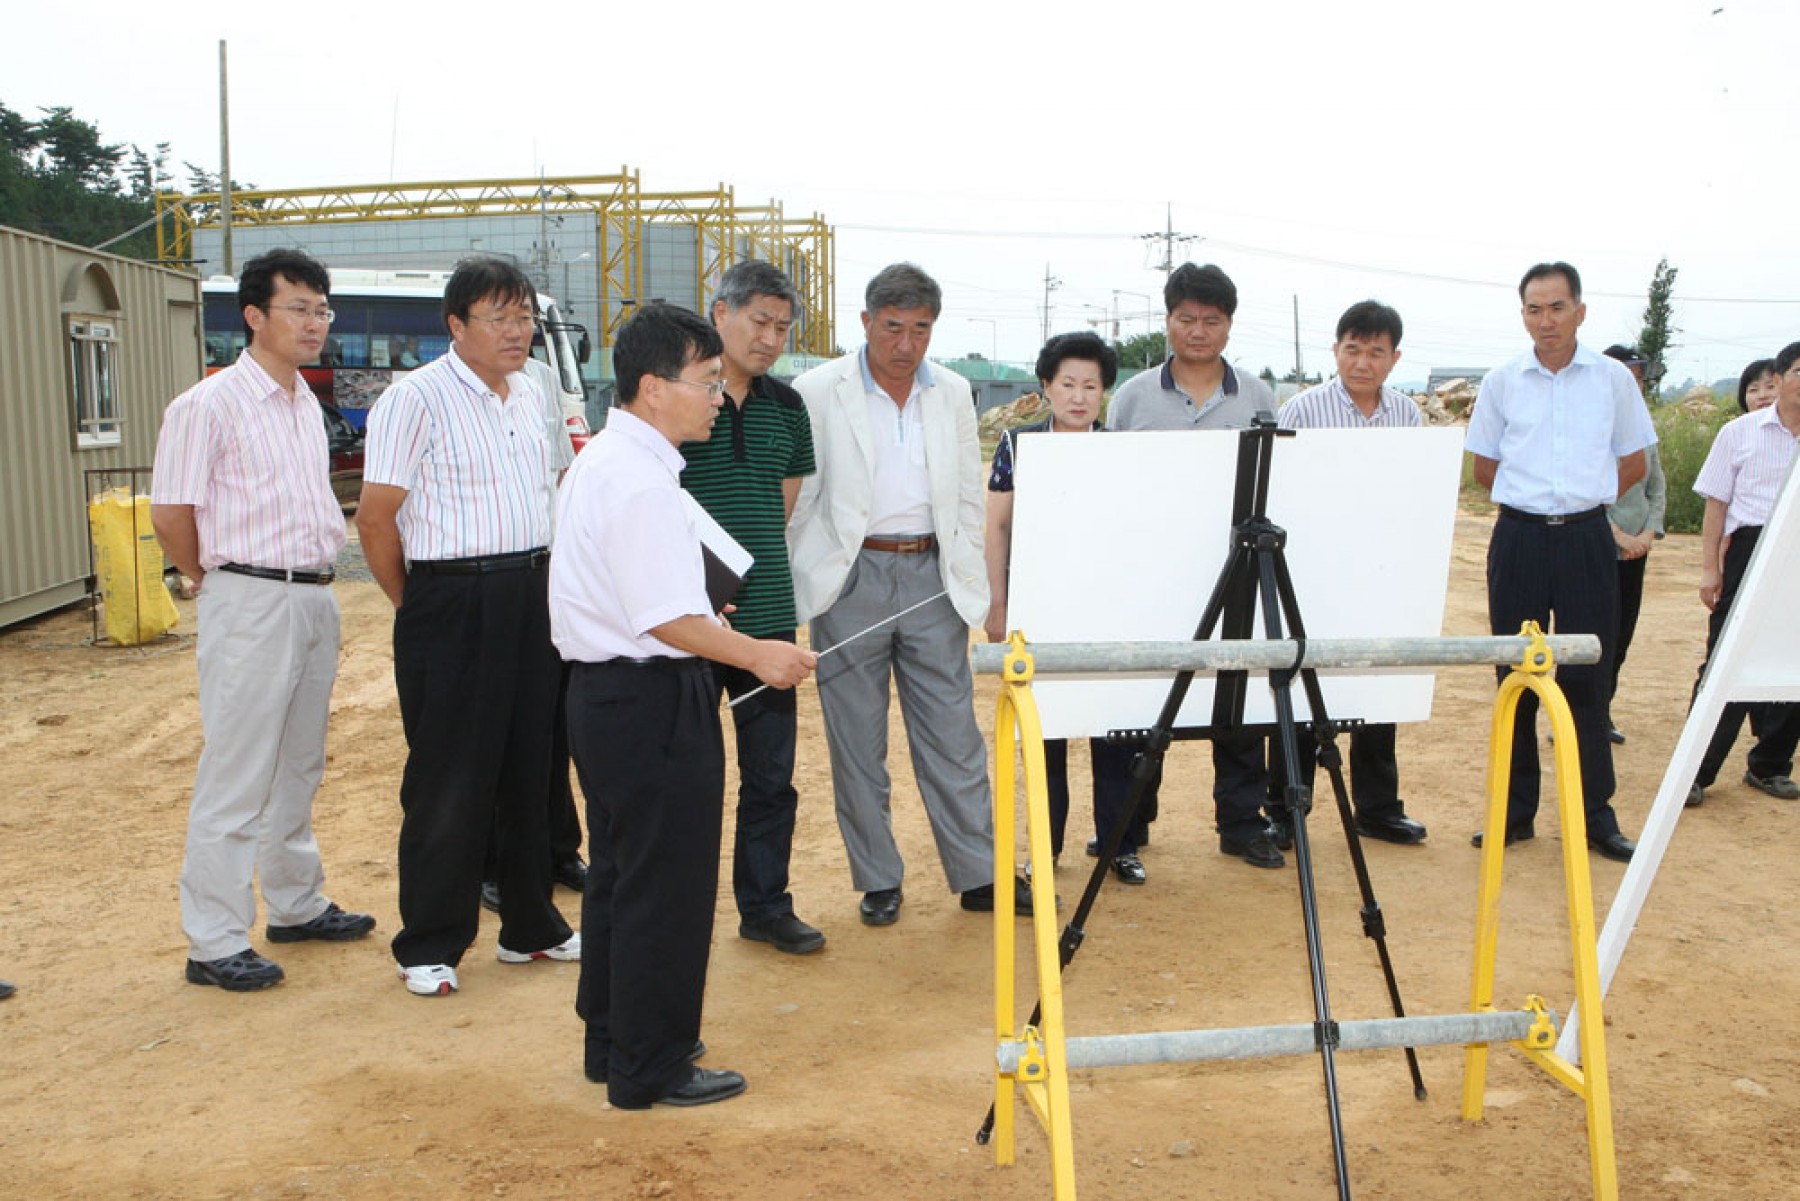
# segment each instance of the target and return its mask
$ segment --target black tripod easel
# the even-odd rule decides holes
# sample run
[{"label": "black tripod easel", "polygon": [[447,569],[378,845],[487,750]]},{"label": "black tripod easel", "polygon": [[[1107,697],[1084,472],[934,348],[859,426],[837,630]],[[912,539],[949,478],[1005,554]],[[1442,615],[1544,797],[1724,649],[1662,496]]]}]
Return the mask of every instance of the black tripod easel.
[{"label": "black tripod easel", "polygon": [[[1317,744],[1317,760],[1329,774],[1360,894],[1363,933],[1374,942],[1395,1017],[1405,1016],[1386,941],[1385,921],[1375,896],[1352,812],[1335,735],[1341,727],[1329,719],[1315,669],[1296,666],[1304,659],[1306,636],[1285,555],[1286,532],[1267,518],[1267,504],[1275,440],[1292,432],[1279,430],[1271,419],[1259,416],[1240,436],[1233,507],[1231,549],[1193,636],[1195,641],[1208,641],[1217,627],[1225,640],[1252,638],[1259,601],[1266,639],[1290,637],[1300,645],[1295,666],[1269,672],[1276,713],[1273,726],[1244,726],[1242,720],[1249,676],[1243,670],[1218,673],[1211,727],[1179,731],[1182,738],[1210,738],[1218,731],[1276,733],[1286,782],[1281,802],[1291,823],[1314,1007],[1314,1043],[1321,1057],[1339,1196],[1348,1201],[1350,1189],[1335,1064],[1339,1028],[1331,1013],[1306,818],[1312,810],[1312,788],[1303,782],[1299,736],[1292,697],[1293,680],[1299,676],[1313,718],[1309,726]],[[1194,674],[1186,670],[1176,674],[1155,723],[1148,730],[1112,731],[1108,737],[1142,744],[1132,766],[1130,789],[1123,809],[1107,835],[1084,892],[1058,943],[1059,967],[1065,971],[1086,938],[1086,927],[1108,870],[1136,816],[1149,781],[1158,775]],[[1403,1048],[1416,1098],[1426,1095],[1414,1048]],[[975,1139],[985,1146],[992,1134],[996,1111],[991,1107]],[[1042,1018],[1040,1001],[1028,1023],[1035,1026]]]}]

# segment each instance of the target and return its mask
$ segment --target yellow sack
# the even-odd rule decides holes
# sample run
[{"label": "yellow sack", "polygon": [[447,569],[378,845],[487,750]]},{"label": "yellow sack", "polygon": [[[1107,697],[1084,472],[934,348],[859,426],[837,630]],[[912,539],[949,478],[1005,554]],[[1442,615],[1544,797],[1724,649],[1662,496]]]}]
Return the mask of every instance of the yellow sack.
[{"label": "yellow sack", "polygon": [[153,640],[177,624],[179,613],[163,581],[164,556],[153,529],[148,496],[133,496],[122,486],[102,492],[91,500],[88,512],[97,574],[104,608],[107,635],[113,643],[128,647]]}]

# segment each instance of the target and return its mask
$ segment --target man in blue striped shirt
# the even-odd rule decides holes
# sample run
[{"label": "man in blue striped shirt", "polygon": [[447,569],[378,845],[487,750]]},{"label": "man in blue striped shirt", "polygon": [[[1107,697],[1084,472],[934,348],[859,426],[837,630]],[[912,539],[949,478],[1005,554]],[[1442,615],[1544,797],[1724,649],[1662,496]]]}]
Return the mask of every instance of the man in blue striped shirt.
[{"label": "man in blue striped shirt", "polygon": [[[1423,424],[1416,403],[1403,393],[1387,387],[1385,381],[1399,361],[1403,324],[1397,311],[1372,299],[1352,305],[1339,320],[1333,348],[1337,377],[1298,394],[1281,407],[1277,420],[1282,429],[1332,428],[1347,429],[1414,427]],[[1417,844],[1427,837],[1426,827],[1406,815],[1399,796],[1394,724],[1382,723],[1360,726],[1350,734],[1349,765],[1357,828],[1362,836],[1400,844]],[[1282,813],[1275,803],[1283,788],[1281,760],[1270,754],[1271,813]],[[1316,741],[1304,730],[1300,741],[1301,767],[1310,779],[1316,757]],[[1290,845],[1292,836],[1284,815],[1272,819],[1278,847]]]}]

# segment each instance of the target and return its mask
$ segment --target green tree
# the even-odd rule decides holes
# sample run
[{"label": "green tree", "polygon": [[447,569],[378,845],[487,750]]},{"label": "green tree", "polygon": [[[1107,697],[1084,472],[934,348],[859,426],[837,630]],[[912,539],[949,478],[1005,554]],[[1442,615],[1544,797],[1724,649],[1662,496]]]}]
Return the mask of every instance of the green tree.
[{"label": "green tree", "polygon": [[[144,187],[154,187],[159,174],[166,180],[166,147],[159,146],[155,159],[131,146],[131,164],[127,165],[128,146],[106,142],[97,126],[76,116],[66,105],[40,109],[42,117],[34,121],[0,103],[0,222],[81,245],[98,245],[147,221],[154,212],[153,196]],[[154,253],[154,237],[145,231],[108,248],[118,253],[147,257]]]},{"label": "green tree", "polygon": [[1115,341],[1114,348],[1121,368],[1132,369],[1142,369],[1160,365],[1167,356],[1166,338],[1162,330],[1134,335],[1122,341]]},{"label": "green tree", "polygon": [[1678,272],[1663,256],[1654,271],[1643,316],[1643,325],[1637,341],[1637,351],[1645,360],[1642,389],[1647,399],[1654,399],[1666,370],[1666,354],[1674,345],[1673,336],[1681,330],[1672,324],[1672,294]]}]

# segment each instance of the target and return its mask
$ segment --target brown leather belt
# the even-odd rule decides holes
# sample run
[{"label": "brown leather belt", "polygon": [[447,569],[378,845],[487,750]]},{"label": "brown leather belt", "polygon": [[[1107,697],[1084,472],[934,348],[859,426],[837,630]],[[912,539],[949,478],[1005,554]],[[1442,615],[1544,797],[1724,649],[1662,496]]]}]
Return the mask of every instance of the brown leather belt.
[{"label": "brown leather belt", "polygon": [[862,542],[862,549],[885,553],[902,554],[920,554],[934,550],[936,546],[935,536],[930,534],[906,538],[866,537]]}]

